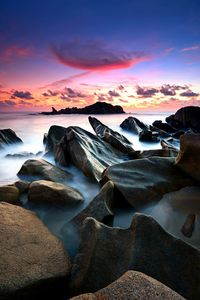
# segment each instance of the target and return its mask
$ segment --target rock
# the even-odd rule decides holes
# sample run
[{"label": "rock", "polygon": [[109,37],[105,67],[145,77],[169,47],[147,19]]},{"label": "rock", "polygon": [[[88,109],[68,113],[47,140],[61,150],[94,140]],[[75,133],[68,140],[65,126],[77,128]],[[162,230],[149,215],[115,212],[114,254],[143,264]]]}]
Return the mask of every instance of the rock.
[{"label": "rock", "polygon": [[164,148],[162,149],[155,149],[149,150],[135,151],[135,156],[136,154],[137,158],[146,158],[154,156],[165,157],[176,157],[178,153],[179,152],[175,149],[168,148]]},{"label": "rock", "polygon": [[157,132],[153,132],[150,130],[142,130],[139,134],[139,140],[145,142],[157,142],[159,141],[158,134]]},{"label": "rock", "polygon": [[127,154],[131,154],[134,153],[134,149],[132,147],[132,143],[124,136],[106,126],[97,119],[93,117],[89,116],[89,118],[88,118],[91,125],[98,137],[110,144],[112,147],[117,149],[118,150]]},{"label": "rock", "polygon": [[166,140],[161,140],[160,143],[163,151],[164,150],[168,150],[175,151],[177,154],[178,156],[178,149],[173,144]]},{"label": "rock", "polygon": [[[200,252],[182,241],[175,238],[166,232],[162,228],[154,219],[148,216],[140,214],[136,214],[129,229],[112,228],[98,222],[92,218],[87,218],[82,229],[80,246],[79,251],[74,261],[72,269],[69,287],[72,294],[87,293],[95,292],[113,282],[127,271],[132,270],[141,272],[161,282],[187,299],[200,299]],[[176,275],[181,273],[181,277]]]},{"label": "rock", "polygon": [[35,181],[30,184],[28,194],[28,200],[31,202],[42,204],[52,204],[60,206],[61,205],[71,205],[79,203],[83,201],[84,200],[82,195],[81,195],[79,191],[69,186],[54,182],[43,180],[39,180],[41,181]]},{"label": "rock", "polygon": [[1,129],[0,132],[0,150],[4,148],[6,146],[18,143],[23,143],[22,141],[16,134],[13,130],[9,129]]},{"label": "rock", "polygon": [[200,148],[200,134],[185,134],[180,137],[180,150],[178,155],[176,159],[176,166],[190,176],[199,182],[200,180],[200,162],[199,158]]},{"label": "rock", "polygon": [[66,128],[61,126],[60,126],[55,125],[51,126],[48,132],[49,133],[45,135],[45,151],[49,153],[54,153],[57,146],[61,139],[65,134],[66,130]]},{"label": "rock", "polygon": [[162,299],[169,300],[184,300],[184,298],[172,290],[168,287],[156,280],[140,272],[134,271],[128,271],[118,279],[106,287],[100,290],[93,294],[86,294],[80,295],[70,299],[73,300],[114,300],[118,299],[123,300],[139,300],[137,299],[144,300],[148,299],[151,300],[158,300]]},{"label": "rock", "polygon": [[12,154],[8,154],[4,157],[9,158],[20,158],[24,159],[22,158],[27,158],[36,156],[37,155],[30,152],[24,151],[21,152]]},{"label": "rock", "polygon": [[63,247],[62,243],[53,235],[49,231],[38,218],[34,213],[17,206],[5,203],[0,203],[0,243],[1,247],[0,266],[0,299],[54,299],[58,299],[59,295],[64,290],[67,278],[70,272],[71,266],[69,258]]},{"label": "rock", "polygon": [[71,222],[75,225],[79,227],[81,227],[82,224],[84,220],[88,217],[92,217],[99,221],[104,223],[108,223],[108,221],[112,221],[114,215],[112,211],[112,209],[114,205],[114,184],[110,181],[108,181],[102,188],[95,198],[89,203],[89,205],[76,216],[73,218]]},{"label": "rock", "polygon": [[165,193],[179,189],[182,187],[187,186],[194,185],[194,180],[193,180],[174,165],[174,158],[162,157],[148,157],[150,158],[138,159],[118,164],[107,168],[104,173],[101,182],[103,184],[109,180],[113,182],[117,191],[118,198],[120,197],[125,200],[136,209],[140,209],[145,206],[159,201]]},{"label": "rock", "polygon": [[20,203],[19,199],[20,193],[18,189],[18,188],[13,185],[8,185],[4,186],[0,186],[0,202],[5,202],[16,205],[20,205]]},{"label": "rock", "polygon": [[161,120],[157,120],[155,121],[154,121],[152,125],[158,129],[160,129],[168,133],[175,133],[177,130],[167,123],[163,123]]},{"label": "rock", "polygon": [[57,148],[55,155],[55,160],[59,163],[65,166],[71,163],[81,170],[87,176],[95,180],[99,181],[101,177],[102,172],[109,166],[123,161],[128,159],[128,156],[121,152],[115,149],[95,135],[79,127],[67,127],[65,136],[61,140]]},{"label": "rock", "polygon": [[185,236],[190,238],[192,236],[194,229],[195,225],[195,221],[196,217],[195,214],[189,214],[187,217],[185,222],[181,230],[181,231],[183,234]]},{"label": "rock", "polygon": [[170,137],[163,140],[162,138],[161,143],[161,145],[165,145],[164,147],[168,148],[167,147],[169,148],[167,149],[172,149],[179,150],[180,146],[180,142],[179,139],[175,139],[175,138]]},{"label": "rock", "polygon": [[31,181],[33,181],[37,179],[41,179],[53,181],[58,182],[64,182],[72,177],[73,176],[69,173],[60,169],[57,167],[42,159],[38,159],[36,160],[34,159],[30,160],[32,159],[25,161],[17,175],[21,178],[27,178]]},{"label": "rock", "polygon": [[20,181],[16,181],[14,184],[18,189],[20,193],[21,194],[28,191],[28,190],[30,183],[31,182],[26,181],[18,180]]},{"label": "rock", "polygon": [[149,128],[146,124],[143,123],[138,119],[134,117],[129,117],[125,119],[120,125],[120,127],[126,130],[132,131],[133,132],[137,134],[138,134],[143,130],[147,130],[148,132]]},{"label": "rock", "polygon": [[[172,123],[173,121],[178,123],[182,125],[182,127],[191,128],[195,130],[200,133],[200,121],[199,123],[200,117],[200,107],[198,106],[188,106],[180,109],[173,115],[167,118],[166,121]],[[179,129],[181,129],[180,127]]]}]

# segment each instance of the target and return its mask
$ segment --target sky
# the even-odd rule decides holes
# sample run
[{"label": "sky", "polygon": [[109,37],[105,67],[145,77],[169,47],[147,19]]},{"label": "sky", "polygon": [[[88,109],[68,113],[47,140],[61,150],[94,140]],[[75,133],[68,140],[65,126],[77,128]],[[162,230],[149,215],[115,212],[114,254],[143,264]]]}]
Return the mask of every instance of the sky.
[{"label": "sky", "polygon": [[98,101],[105,101],[115,105],[122,105],[126,112],[150,111],[175,111],[182,106],[195,105],[200,105],[200,0],[192,0],[87,0],[0,0],[0,112],[21,111],[49,111],[53,105],[57,109],[76,106],[81,107],[92,104]]}]

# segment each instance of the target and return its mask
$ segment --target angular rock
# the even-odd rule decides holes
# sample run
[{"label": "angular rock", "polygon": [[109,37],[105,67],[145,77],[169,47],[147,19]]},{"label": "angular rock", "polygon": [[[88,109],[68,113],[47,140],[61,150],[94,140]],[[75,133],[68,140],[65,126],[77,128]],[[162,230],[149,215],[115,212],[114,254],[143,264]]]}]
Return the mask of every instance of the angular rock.
[{"label": "angular rock", "polygon": [[115,149],[110,145],[91,133],[84,130],[79,127],[67,127],[65,136],[61,140],[57,148],[55,155],[55,160],[61,164],[66,166],[71,163],[81,170],[87,176],[95,180],[99,181],[101,177],[102,172],[109,166],[123,161],[128,159],[128,156],[120,151]]},{"label": "angular rock", "polygon": [[143,130],[149,130],[149,127],[145,124],[141,122],[141,121],[134,117],[129,117],[125,119],[120,125],[120,127],[126,130],[128,130],[134,132],[134,133],[138,134]]},{"label": "angular rock", "polygon": [[118,299],[123,300],[139,300],[137,299],[144,300],[159,300],[163,299],[168,300],[184,300],[184,298],[168,287],[156,280],[140,272],[134,271],[128,271],[118,279],[106,287],[100,290],[93,294],[86,294],[80,295],[70,299],[73,300],[101,300],[99,299],[108,300],[114,300]]},{"label": "angular rock", "polygon": [[114,184],[110,181],[108,181],[102,188],[99,193],[89,204],[85,209],[81,211],[78,215],[73,218],[71,222],[75,225],[79,227],[81,226],[84,220],[88,217],[92,217],[99,221],[104,223],[105,222],[107,223],[108,220],[112,220],[112,219],[114,215],[112,211],[112,209],[114,205]]},{"label": "angular rock", "polygon": [[175,133],[177,130],[167,123],[163,123],[161,120],[157,120],[155,121],[154,121],[152,125],[158,129],[160,129],[168,133]]},{"label": "angular rock", "polygon": [[13,130],[9,129],[1,129],[0,132],[0,149],[2,149],[6,146],[18,143],[23,143],[21,139],[19,138]]},{"label": "angular rock", "polygon": [[37,179],[41,179],[53,181],[58,182],[64,182],[73,176],[69,173],[60,169],[57,167],[42,159],[31,159],[26,161],[25,161],[17,175],[21,178],[23,179],[28,177],[28,180],[33,181]]},{"label": "angular rock", "polygon": [[185,134],[180,137],[180,150],[178,155],[176,159],[176,166],[180,169],[199,182],[200,182],[200,155],[199,157],[200,149],[200,134]]},{"label": "angular rock", "polygon": [[1,246],[0,265],[0,299],[54,299],[62,293],[65,287],[67,276],[69,275],[71,266],[69,258],[63,247],[62,243],[54,236],[47,229],[34,213],[17,206],[4,203],[0,203],[0,242]]},{"label": "angular rock", "polygon": [[0,186],[0,202],[5,202],[16,205],[20,205],[19,196],[20,198],[20,193],[18,188],[13,185],[8,185],[6,186]]},{"label": "angular rock", "polygon": [[65,134],[66,130],[66,128],[61,126],[60,126],[55,125],[51,126],[48,132],[48,134],[46,134],[44,142],[45,144],[45,151],[49,153],[54,153],[57,146],[61,139]]},{"label": "angular rock", "polygon": [[107,126],[106,126],[97,119],[93,117],[89,116],[89,118],[88,118],[91,125],[98,137],[110,144],[112,147],[117,149],[118,150],[127,154],[131,154],[134,153],[134,149],[132,147],[132,143],[124,136],[115,131],[114,131]]},{"label": "angular rock", "polygon": [[69,186],[59,183],[43,180],[39,180],[41,181],[35,181],[30,184],[28,194],[28,199],[30,202],[42,204],[52,204],[60,206],[65,205],[71,205],[79,203],[83,201],[84,200],[82,195],[81,195],[79,191]]},{"label": "angular rock", "polygon": [[[127,271],[132,270],[141,272],[161,282],[187,299],[199,299],[200,295],[200,252],[182,241],[175,238],[166,232],[162,228],[154,219],[148,216],[140,214],[136,214],[129,229],[112,228],[98,222],[92,218],[86,219],[83,226],[82,231],[80,248],[73,265],[70,281],[70,291],[75,294],[87,292],[95,292],[113,282]],[[181,273],[181,277],[176,275]]]},{"label": "angular rock", "polygon": [[140,209],[145,206],[159,201],[165,193],[179,189],[182,187],[187,186],[194,185],[194,180],[193,180],[178,168],[174,164],[174,158],[162,157],[148,157],[150,158],[138,159],[118,164],[107,168],[103,174],[101,182],[103,184],[109,180],[113,182],[118,192],[118,196],[125,200],[136,209]]}]

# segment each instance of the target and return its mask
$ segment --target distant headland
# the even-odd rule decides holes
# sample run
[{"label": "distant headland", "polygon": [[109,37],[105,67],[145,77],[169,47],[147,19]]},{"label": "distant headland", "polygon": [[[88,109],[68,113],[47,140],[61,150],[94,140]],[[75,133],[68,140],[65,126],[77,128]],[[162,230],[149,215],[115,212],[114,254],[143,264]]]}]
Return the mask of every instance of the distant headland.
[{"label": "distant headland", "polygon": [[118,105],[114,106],[112,104],[104,102],[97,102],[93,104],[82,108],[73,107],[71,108],[67,108],[59,110],[56,110],[53,106],[51,112],[43,112],[40,114],[48,115],[67,114],[123,114],[125,113],[122,107]]}]

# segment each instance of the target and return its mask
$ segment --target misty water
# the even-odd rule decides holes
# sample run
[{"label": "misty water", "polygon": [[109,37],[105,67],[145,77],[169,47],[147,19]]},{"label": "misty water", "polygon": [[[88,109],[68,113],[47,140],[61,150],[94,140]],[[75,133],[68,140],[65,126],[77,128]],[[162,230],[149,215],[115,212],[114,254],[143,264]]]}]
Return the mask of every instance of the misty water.
[{"label": "misty water", "polygon": [[[0,185],[11,184],[20,179],[16,176],[26,158],[4,158],[8,154],[12,154],[24,151],[35,153],[40,151],[44,151],[43,141],[44,133],[47,133],[51,125],[58,125],[66,127],[71,126],[78,126],[91,132],[94,133],[92,128],[88,121],[88,115],[57,115],[53,116],[37,115],[29,115],[25,113],[15,114],[0,114],[0,129],[11,128],[23,141],[22,145],[11,146],[0,152]],[[84,208],[85,208],[99,191],[100,187],[98,184],[91,181],[86,177],[76,168],[71,166],[66,169],[73,174],[73,179],[67,181],[66,184],[77,189],[81,192],[85,199],[84,203],[71,208],[62,209],[53,205],[49,206],[45,205],[31,204],[27,201],[27,195],[22,195],[21,200],[23,206],[35,212],[55,235],[56,234],[63,242],[65,246],[72,256],[76,253],[79,241],[79,237],[73,228],[67,223]],[[98,115],[97,118],[103,123],[112,129],[121,133],[127,137],[133,144],[133,149],[138,150],[161,149],[160,143],[141,143],[136,135],[123,130],[119,126],[128,115],[121,114],[119,115]],[[175,229],[171,227],[166,228],[170,218],[177,219],[177,212],[173,213],[169,209],[162,209],[162,206],[157,207],[147,207],[144,212],[150,214],[164,227],[172,233],[177,235]],[[113,225],[126,228],[130,225],[134,211],[130,208],[119,211],[116,215]],[[153,121],[158,120],[164,121],[167,114],[151,114],[131,115],[138,118],[147,124],[152,124]],[[55,165],[53,158],[44,158]],[[184,221],[185,213],[181,213],[181,222]],[[38,158],[42,157],[43,153]],[[187,241],[189,239],[183,238]]]}]

